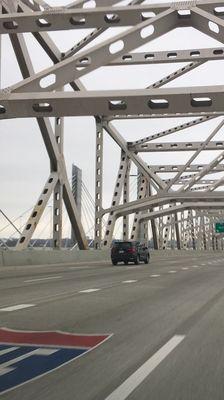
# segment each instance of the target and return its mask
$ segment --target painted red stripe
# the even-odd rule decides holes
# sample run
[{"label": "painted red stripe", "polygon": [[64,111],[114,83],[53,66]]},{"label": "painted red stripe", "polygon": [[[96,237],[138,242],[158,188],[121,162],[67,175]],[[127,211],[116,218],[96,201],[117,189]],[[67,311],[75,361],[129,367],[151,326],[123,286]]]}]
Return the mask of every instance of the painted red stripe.
[{"label": "painted red stripe", "polygon": [[75,347],[85,347],[90,348],[96,346],[107,338],[108,338],[108,335],[94,335],[88,336],[82,335],[68,334],[57,332],[28,332],[8,331],[0,328],[0,342],[3,343],[28,344],[37,345],[49,345]]}]

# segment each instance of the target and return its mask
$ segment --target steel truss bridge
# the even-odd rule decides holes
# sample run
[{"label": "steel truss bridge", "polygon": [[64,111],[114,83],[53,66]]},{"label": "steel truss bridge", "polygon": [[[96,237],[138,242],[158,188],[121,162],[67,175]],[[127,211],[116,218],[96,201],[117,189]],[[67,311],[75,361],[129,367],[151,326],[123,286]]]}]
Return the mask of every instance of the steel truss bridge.
[{"label": "steel truss bridge", "polygon": [[[215,136],[223,127],[224,119],[220,119],[224,114],[224,86],[191,86],[191,79],[186,87],[163,87],[169,83],[184,75],[188,78],[188,73],[211,61],[224,60],[224,6],[222,1],[206,0],[152,4],[148,1],[138,0],[127,2],[115,0],[77,0],[64,7],[51,7],[43,0],[0,0],[0,35],[9,35],[23,79],[18,83],[0,90],[0,119],[21,118],[36,118],[52,167],[16,246],[16,250],[24,250],[28,245],[49,200],[53,194],[53,248],[60,248],[62,237],[62,205],[64,201],[80,249],[87,249],[87,242],[79,214],[72,193],[66,170],[63,151],[63,134],[64,118],[68,116],[94,116],[96,125],[95,236],[95,249],[111,246],[115,224],[118,218],[123,218],[123,239],[146,239],[150,223],[155,249],[165,249],[173,242],[178,249],[187,247],[190,243],[193,248],[204,249],[223,249],[223,238],[215,236],[214,223],[223,218],[224,196],[224,175],[214,178],[214,174],[224,173],[224,141],[213,140]],[[89,91],[79,79],[101,67],[135,66],[137,78],[139,65],[174,64],[173,72],[144,89],[105,90]],[[148,52],[134,52],[138,48],[177,28],[185,31],[189,26],[216,40],[219,47],[209,48],[204,47],[185,50],[175,50]],[[126,141],[113,122],[117,120],[138,119],[169,118],[192,117],[190,121],[159,132],[150,132],[147,136],[132,142]],[[111,206],[103,209],[103,163],[105,135],[109,135],[120,149],[120,161]],[[91,33],[62,54],[50,36],[48,31],[91,29]],[[212,119],[217,119],[216,127],[212,132],[208,131],[205,141],[183,142],[166,142],[167,136],[190,128],[196,132],[198,124],[205,124]],[[44,50],[54,64],[50,67],[35,74],[24,33],[30,33]],[[181,164],[164,164],[162,159],[158,165],[149,165],[143,160],[141,152],[172,152],[174,161],[176,151],[191,151],[189,161]],[[130,169],[134,164],[138,172],[138,193],[135,201],[130,201],[129,195],[130,181]],[[219,150],[219,155],[209,163],[199,164],[194,163],[198,156],[209,150]],[[109,39],[103,39],[97,44],[89,45],[107,30],[114,27],[127,28]],[[185,67],[175,70],[175,63],[184,63]],[[173,173],[173,178],[165,179],[161,175]],[[102,220],[107,215],[107,223],[104,231]],[[53,129],[49,117],[56,119]],[[66,91],[65,86],[69,84],[72,90]],[[129,217],[134,214],[132,227]]]}]

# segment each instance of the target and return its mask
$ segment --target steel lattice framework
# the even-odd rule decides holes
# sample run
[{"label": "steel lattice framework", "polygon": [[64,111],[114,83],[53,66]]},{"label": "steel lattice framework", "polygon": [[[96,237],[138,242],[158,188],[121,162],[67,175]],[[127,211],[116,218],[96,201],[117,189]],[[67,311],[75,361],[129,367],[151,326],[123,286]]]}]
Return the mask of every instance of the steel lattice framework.
[{"label": "steel lattice framework", "polygon": [[[212,140],[224,125],[219,117],[224,115],[224,86],[193,86],[165,88],[163,86],[195,69],[208,61],[224,60],[224,6],[222,1],[208,0],[153,4],[143,0],[132,0],[129,4],[116,0],[77,0],[65,7],[51,7],[43,0],[0,0],[0,35],[9,35],[23,80],[0,91],[0,119],[21,118],[36,118],[48,153],[51,165],[50,173],[17,244],[16,249],[26,249],[52,193],[54,198],[53,213],[53,243],[55,248],[60,248],[62,232],[62,200],[65,204],[80,249],[87,249],[87,242],[79,214],[69,185],[63,153],[63,125],[65,116],[95,116],[96,126],[95,249],[111,245],[116,220],[123,216],[123,238],[147,240],[149,221],[151,226],[155,248],[166,248],[169,242],[176,242],[178,248],[185,248],[190,241],[193,248],[206,249],[223,247],[222,240],[214,236],[214,223],[223,216],[224,194],[220,189],[224,184],[224,176],[212,180],[210,174],[224,172],[224,141]],[[135,66],[137,72],[139,65],[183,63],[187,64],[144,89],[132,90],[106,90],[88,91],[79,79],[103,66]],[[148,52],[134,52],[138,48],[177,28],[191,27],[220,42],[220,47],[162,51]],[[157,133],[152,133],[139,140],[128,142],[115,127],[114,120],[147,118],[194,117],[191,121]],[[114,140],[121,150],[120,163],[110,208],[103,209],[103,158],[105,133]],[[164,142],[164,137],[196,126],[218,117],[216,127],[204,141],[184,142]],[[66,52],[61,53],[49,35],[49,31],[87,29],[91,28],[92,32]],[[35,74],[23,33],[31,33],[53,62],[53,66]],[[140,155],[145,152],[171,152],[192,151],[191,156],[186,163],[175,165],[148,165]],[[130,169],[133,164],[138,168],[138,192],[136,201],[130,201],[129,192]],[[111,27],[128,27],[123,32],[90,47],[94,40]],[[207,164],[195,164],[194,160],[204,151],[220,150],[220,154]],[[173,178],[163,179],[160,173],[176,173]],[[103,233],[103,218],[108,215],[104,238]],[[133,225],[129,227],[129,214],[134,214]],[[53,130],[49,118],[55,117],[55,125]],[[65,85],[70,85],[73,91],[64,91]]]}]

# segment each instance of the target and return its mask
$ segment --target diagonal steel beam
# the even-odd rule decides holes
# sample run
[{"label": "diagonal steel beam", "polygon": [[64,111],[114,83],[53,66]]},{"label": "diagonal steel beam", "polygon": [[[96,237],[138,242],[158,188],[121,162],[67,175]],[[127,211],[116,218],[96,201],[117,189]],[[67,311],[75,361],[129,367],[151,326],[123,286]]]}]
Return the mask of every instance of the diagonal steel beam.
[{"label": "diagonal steel beam", "polygon": [[194,120],[181,124],[158,133],[153,134],[146,137],[130,143],[132,145],[144,144],[145,143],[151,141],[155,139],[158,139],[177,132],[197,125],[212,119],[216,117],[210,116],[203,116]]},{"label": "diagonal steel beam", "polygon": [[191,16],[192,26],[196,28],[198,30],[213,38],[222,43],[224,43],[224,20],[223,20],[217,16],[202,9],[198,7],[193,7],[191,10]]},{"label": "diagonal steel beam", "polygon": [[[59,63],[11,87],[11,90],[19,92],[30,91],[45,91],[46,86],[48,90],[53,90],[63,86],[68,83],[75,80],[99,67],[107,64],[118,56],[123,54],[152,40],[175,28],[178,21],[176,13],[174,9],[168,9],[154,18],[145,21],[112,38],[105,41],[103,43],[83,52],[79,55],[74,56]],[[54,78],[54,82],[46,82],[45,78],[49,78],[50,75]]]},{"label": "diagonal steel beam", "polygon": [[130,159],[138,167],[140,172],[145,176],[152,179],[154,188],[158,191],[158,188],[164,190],[165,190],[166,186],[165,184],[151,169],[138,155],[131,152],[128,149],[127,143],[121,135],[117,130],[112,124],[107,125],[109,124],[103,123],[104,128],[108,133],[114,140]]},{"label": "diagonal steel beam", "polygon": [[[127,173],[129,166],[129,159],[126,153],[122,150],[121,149],[121,153],[120,164],[118,170],[117,176],[113,193],[112,203],[112,207],[119,205],[120,203],[122,192],[124,189],[124,185],[125,177]],[[112,238],[113,233],[116,220],[114,217],[113,212],[109,214],[105,231],[105,234],[103,244],[106,248],[107,247],[111,244]]]},{"label": "diagonal steel beam", "polygon": [[52,7],[44,0],[31,0],[33,1],[27,0],[20,0],[20,3],[23,3],[28,6],[32,9],[35,10],[40,9],[41,6],[42,8],[43,9],[50,10]]},{"label": "diagonal steel beam", "polygon": [[37,201],[25,226],[21,234],[21,236],[17,243],[16,248],[16,250],[24,250],[28,245],[37,226],[39,222],[49,200],[58,181],[58,176],[57,172],[52,172],[49,176],[44,187],[40,196]]},{"label": "diagonal steel beam", "polygon": [[[57,175],[61,183],[64,185],[63,190],[63,194],[65,205],[67,209],[73,228],[77,234],[77,240],[80,248],[85,250],[88,246],[84,231],[78,213],[74,199],[71,193],[70,194],[71,190],[69,185],[63,156],[60,153],[58,145],[51,126],[50,121],[46,118],[38,118],[37,121],[41,131],[51,162],[52,173],[57,171]],[[20,69],[24,77],[30,76],[33,72],[33,67],[29,55],[27,51],[26,45],[22,34],[17,35],[13,34],[10,37],[15,51]],[[24,239],[21,244],[22,247],[26,246],[28,242]],[[12,10],[15,5],[9,1],[9,6],[10,4]],[[29,232],[33,232],[31,228]]]},{"label": "diagonal steel beam", "polygon": [[224,150],[220,155],[216,157],[207,165],[198,173],[193,177],[192,177],[190,181],[183,186],[183,187],[178,190],[178,192],[183,192],[190,189],[193,186],[206,175],[210,171],[224,159]]},{"label": "diagonal steel beam", "polygon": [[[178,180],[184,171],[186,171],[186,168],[189,167],[199,154],[204,150],[206,150],[207,146],[210,142],[212,138],[216,135],[223,126],[224,124],[224,120],[222,120],[218,125],[201,145],[198,149],[190,158],[187,162],[175,176],[168,185],[168,189],[172,187]],[[190,182],[186,184],[189,185],[196,180],[198,182],[203,176],[207,174],[207,172],[204,174],[205,171],[209,171],[213,169],[208,169],[206,165],[203,169],[191,178]],[[200,178],[197,177],[200,175]],[[214,165],[215,166],[218,164]]]},{"label": "diagonal steel beam", "polygon": [[208,187],[207,191],[210,192],[214,191],[219,187],[224,185],[224,177],[221,177],[221,178]]}]

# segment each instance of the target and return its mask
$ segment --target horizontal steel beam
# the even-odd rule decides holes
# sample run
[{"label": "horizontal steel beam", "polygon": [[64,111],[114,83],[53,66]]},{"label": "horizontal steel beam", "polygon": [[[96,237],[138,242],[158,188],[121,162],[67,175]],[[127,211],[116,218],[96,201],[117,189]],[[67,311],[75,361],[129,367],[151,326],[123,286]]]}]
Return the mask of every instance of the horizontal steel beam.
[{"label": "horizontal steel beam", "polygon": [[211,87],[195,87],[163,89],[137,90],[115,91],[98,91],[80,92],[74,93],[70,92],[40,93],[11,93],[6,90],[0,91],[0,119],[20,117],[30,117],[75,116],[102,115],[106,116],[110,115],[123,114],[129,115],[138,113],[141,114],[150,114],[151,117],[166,117],[173,114],[179,116],[187,114],[191,114],[198,115],[202,114],[211,115],[224,115],[224,95],[223,86],[213,86]]},{"label": "horizontal steel beam", "polygon": [[[129,150],[137,152],[160,152],[181,151],[193,151],[197,150],[202,146],[203,142],[172,142],[168,143],[154,143],[138,145],[133,146],[131,145],[129,146]],[[224,148],[224,141],[213,141],[209,143],[208,143],[205,148],[204,150],[223,150]]]},{"label": "horizontal steel beam", "polygon": [[170,215],[177,212],[188,210],[196,210],[194,209],[205,210],[212,209],[216,210],[223,207],[224,206],[224,202],[220,202],[219,204],[211,202],[206,203],[202,202],[197,203],[191,202],[193,203],[184,203],[180,205],[171,207],[165,209],[152,212],[145,214],[141,214],[139,218],[140,222],[147,221],[155,218],[162,217],[168,215]]},{"label": "horizontal steel beam", "polygon": [[[151,169],[156,173],[173,173],[178,172],[182,169],[183,165],[151,165]],[[198,172],[204,168],[205,166],[205,164],[193,164],[186,168],[186,172]],[[223,172],[224,170],[224,164],[219,164],[211,171],[209,173],[219,172]]]},{"label": "horizontal steel beam", "polygon": [[169,4],[163,5],[164,4],[158,5],[154,7],[148,6],[104,7],[90,8],[69,9],[62,7],[49,8],[49,10],[17,13],[4,14],[0,15],[0,34],[32,32],[66,30],[76,29],[107,28],[121,26],[132,26],[140,23],[150,18],[154,17],[161,12],[170,8]]},{"label": "horizontal steel beam", "polygon": [[[198,180],[197,184],[204,185],[210,185],[215,183],[219,181],[216,179],[203,179],[199,181]],[[189,178],[185,180],[181,179],[180,179],[173,184],[174,185],[182,185],[188,182],[189,180]],[[168,179],[163,181],[166,183],[168,183],[172,180]]]},{"label": "horizontal steel beam", "polygon": [[105,28],[121,26],[132,26],[138,24],[147,19],[154,17],[158,14],[165,11],[170,8],[175,9],[179,18],[178,26],[182,26],[191,25],[191,13],[184,18],[180,10],[184,9],[189,10],[197,4],[197,7],[203,7],[205,10],[221,17],[223,16],[223,12],[216,12],[220,7],[221,2],[212,3],[202,2],[189,2],[184,5],[180,3],[171,3],[144,5],[137,5],[117,7],[113,6],[89,8],[46,7],[43,11],[20,12],[0,15],[0,34],[34,32],[78,29],[101,28]]},{"label": "horizontal steel beam", "polygon": [[102,215],[112,212],[116,215],[117,218],[123,215],[127,215],[133,213],[142,211],[147,210],[152,208],[169,204],[172,205],[173,203],[194,202],[202,202],[200,201],[208,202],[210,201],[219,203],[223,201],[224,195],[224,191],[216,192],[206,192],[206,197],[203,192],[193,192],[187,191],[189,192],[170,192],[172,193],[161,192],[160,194],[139,200],[133,201],[129,203],[106,209],[102,210]]},{"label": "horizontal steel beam", "polygon": [[224,47],[217,47],[215,48],[209,48],[205,49],[197,48],[186,50],[176,50],[148,52],[130,53],[124,55],[110,62],[109,66],[131,65],[154,64],[169,63],[173,63],[203,61],[209,61],[220,60],[224,58]]},{"label": "horizontal steel beam", "polygon": [[[89,2],[89,0],[76,0],[72,2],[66,5],[65,4],[65,8],[77,8],[84,7],[85,4]],[[100,7],[105,5],[105,0],[95,0],[95,4]],[[117,1],[119,0],[106,0],[107,5],[113,5],[119,2]]]},{"label": "horizontal steel beam", "polygon": [[28,78],[12,86],[11,90],[18,92],[45,92],[46,88],[51,91],[60,88],[66,84],[78,79],[83,76],[92,71],[107,64],[115,58],[157,38],[166,33],[176,28],[178,24],[178,18],[175,10],[170,8],[155,17],[148,19],[106,40],[99,44],[94,46],[87,50],[81,52],[81,53],[66,59],[36,74],[30,78]]}]

